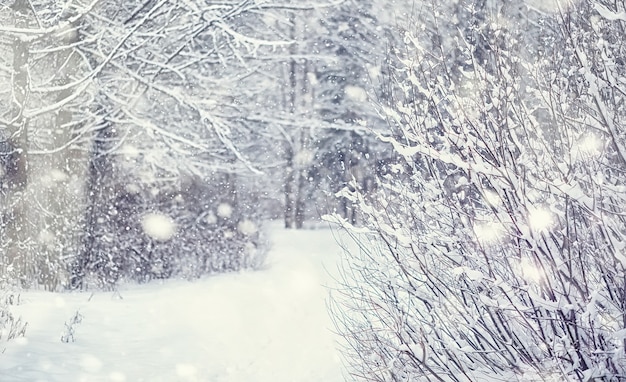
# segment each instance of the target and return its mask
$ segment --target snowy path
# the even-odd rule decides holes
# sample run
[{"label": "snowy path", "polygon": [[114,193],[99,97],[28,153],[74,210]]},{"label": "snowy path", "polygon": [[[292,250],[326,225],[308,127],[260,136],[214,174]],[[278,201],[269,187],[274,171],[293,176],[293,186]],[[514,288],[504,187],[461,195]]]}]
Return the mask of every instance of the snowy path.
[{"label": "snowy path", "polygon": [[[341,367],[325,305],[327,290],[324,286],[332,282],[325,269],[334,270],[340,251],[329,230],[292,232],[275,228],[272,235],[274,245],[264,270],[216,276],[193,282],[175,281],[122,288],[121,298],[111,293],[97,293],[89,301],[89,294],[70,294],[28,293],[23,296],[24,303],[16,308],[28,323],[27,338],[8,344],[4,354],[0,356],[0,382],[64,381],[101,381],[124,382],[144,381],[279,382],[337,382],[342,381]],[[75,343],[61,343],[60,337],[65,325],[78,309],[83,317],[83,321],[75,326]]]}]

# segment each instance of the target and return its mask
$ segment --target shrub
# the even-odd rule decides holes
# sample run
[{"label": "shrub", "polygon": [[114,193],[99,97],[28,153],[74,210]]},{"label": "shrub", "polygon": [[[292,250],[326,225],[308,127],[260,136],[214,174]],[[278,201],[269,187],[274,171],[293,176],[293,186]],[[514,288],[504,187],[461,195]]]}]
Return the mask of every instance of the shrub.
[{"label": "shrub", "polygon": [[476,20],[475,27],[456,31],[439,29],[440,22],[456,18],[444,8],[434,10],[424,30],[406,34],[399,67],[394,69],[395,104],[385,110],[390,130],[379,138],[392,144],[400,159],[391,172],[380,178],[376,195],[366,196],[357,190],[345,192],[358,204],[365,223],[361,229],[342,222],[354,234],[360,250],[351,252],[344,273],[344,286],[336,292],[333,309],[338,329],[346,340],[346,354],[353,378],[368,381],[593,380],[612,381],[626,379],[625,331],[626,293],[626,243],[625,198],[624,95],[615,79],[626,70],[624,44],[618,42],[615,20],[599,18],[589,2],[578,2],[554,15],[528,13],[525,25],[515,14],[495,13],[495,19]]}]

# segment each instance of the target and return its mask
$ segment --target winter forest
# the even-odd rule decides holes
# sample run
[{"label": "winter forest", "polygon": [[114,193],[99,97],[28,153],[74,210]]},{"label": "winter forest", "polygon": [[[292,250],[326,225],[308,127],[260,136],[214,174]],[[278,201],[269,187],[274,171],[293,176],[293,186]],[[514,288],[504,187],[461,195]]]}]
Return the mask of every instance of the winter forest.
[{"label": "winter forest", "polygon": [[[0,380],[5,381],[487,381],[626,381],[626,1],[613,0],[0,0]],[[273,349],[278,358],[261,362]]]}]

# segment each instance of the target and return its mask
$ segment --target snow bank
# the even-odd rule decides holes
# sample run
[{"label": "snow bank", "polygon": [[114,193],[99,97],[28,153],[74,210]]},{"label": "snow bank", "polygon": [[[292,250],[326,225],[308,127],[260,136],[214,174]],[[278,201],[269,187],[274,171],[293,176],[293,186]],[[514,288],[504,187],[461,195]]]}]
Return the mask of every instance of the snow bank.
[{"label": "snow bank", "polygon": [[[24,303],[14,308],[29,324],[25,339],[8,343],[5,353],[0,356],[0,380],[4,382],[33,381],[64,382],[68,381],[157,382],[187,381],[234,382],[241,381],[270,382],[338,382],[344,380],[325,303],[328,290],[324,286],[332,283],[332,277],[325,271],[334,269],[341,251],[329,230],[301,231],[287,231],[276,228],[272,230],[273,246],[265,270],[220,275],[193,282],[179,281],[125,286],[115,293],[84,293],[58,294],[31,292],[23,294]],[[165,237],[161,230],[171,226],[160,217],[148,218],[147,230],[158,227],[155,231],[158,237]],[[73,342],[63,343],[60,337],[68,332],[68,323],[73,333]],[[76,322],[72,320],[78,311],[82,319]]]}]

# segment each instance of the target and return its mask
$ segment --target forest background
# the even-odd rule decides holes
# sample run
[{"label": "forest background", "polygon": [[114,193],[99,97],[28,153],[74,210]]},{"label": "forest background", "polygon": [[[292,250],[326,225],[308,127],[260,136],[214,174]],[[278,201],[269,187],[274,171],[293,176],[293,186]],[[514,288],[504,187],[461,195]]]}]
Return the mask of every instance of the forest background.
[{"label": "forest background", "polygon": [[346,351],[357,379],[387,381],[406,380],[412,376],[442,380],[476,380],[485,375],[511,375],[532,379],[612,380],[625,377],[626,273],[625,179],[626,7],[622,0],[536,1],[461,0],[457,1],[213,1],[15,0],[0,3],[0,84],[0,141],[2,214],[0,218],[1,276],[6,285],[54,290],[112,288],[120,281],[196,276],[258,266],[263,260],[263,223],[282,218],[286,227],[298,229],[322,215],[352,231],[362,251],[347,253],[344,286],[333,307],[338,327],[351,345]]}]

